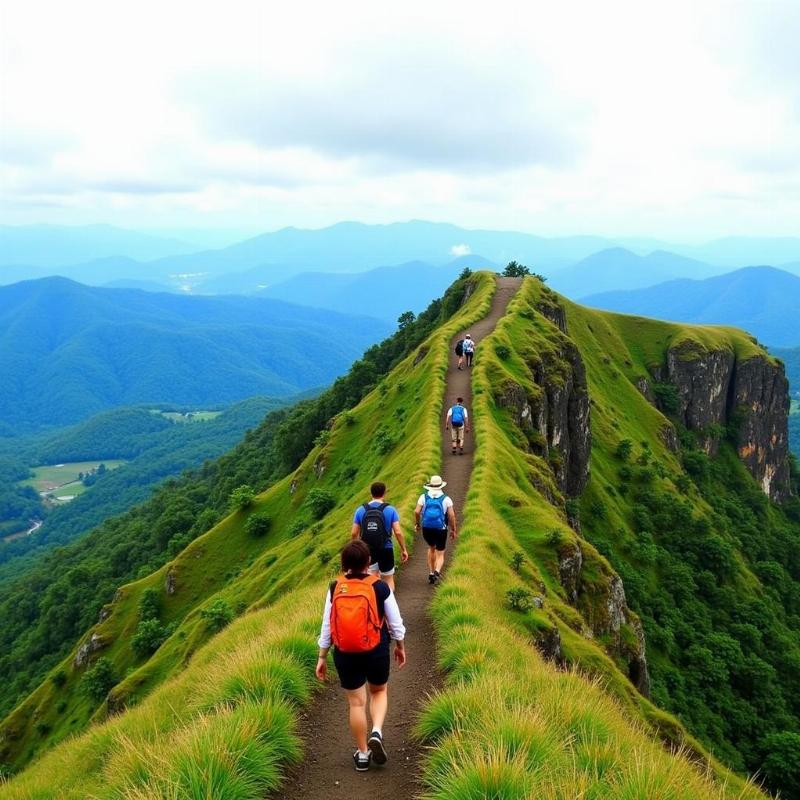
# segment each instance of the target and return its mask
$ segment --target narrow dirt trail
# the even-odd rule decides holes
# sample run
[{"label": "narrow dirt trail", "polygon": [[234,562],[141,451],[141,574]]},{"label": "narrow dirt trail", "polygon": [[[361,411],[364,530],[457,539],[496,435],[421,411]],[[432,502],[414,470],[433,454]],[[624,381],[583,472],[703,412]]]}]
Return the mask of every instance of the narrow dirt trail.
[{"label": "narrow dirt trail", "polygon": [[[307,755],[304,764],[292,771],[278,796],[295,800],[323,800],[341,798],[352,800],[410,800],[420,793],[418,748],[411,736],[414,723],[427,693],[438,685],[434,630],[427,611],[434,589],[427,582],[426,545],[417,534],[412,556],[397,577],[397,597],[407,630],[408,664],[400,671],[393,666],[389,686],[389,711],[383,732],[389,758],[385,767],[372,767],[368,773],[356,773],[353,768],[351,739],[347,723],[347,704],[333,669],[329,684],[321,691],[309,709],[301,716],[300,725]],[[453,499],[459,518],[465,501],[473,464],[473,437],[470,433],[465,439],[465,455],[451,456],[449,438],[442,435],[442,477],[447,483],[446,493]],[[498,278],[498,284],[489,314],[469,330],[479,350],[483,339],[490,334],[521,284],[521,279]],[[471,412],[471,370],[457,371],[453,349],[455,341],[468,331],[461,331],[452,342],[441,416],[442,424],[447,410],[460,395]],[[407,539],[414,535],[412,509],[398,509]]]}]

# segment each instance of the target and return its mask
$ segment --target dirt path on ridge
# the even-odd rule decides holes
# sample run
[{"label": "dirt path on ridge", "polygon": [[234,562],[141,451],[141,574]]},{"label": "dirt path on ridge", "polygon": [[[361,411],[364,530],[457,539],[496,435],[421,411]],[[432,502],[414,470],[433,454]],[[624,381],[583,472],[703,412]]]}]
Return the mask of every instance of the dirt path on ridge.
[{"label": "dirt path on ridge", "polygon": [[[352,759],[353,750],[347,720],[347,703],[332,667],[328,684],[300,717],[300,730],[307,754],[304,763],[291,771],[278,796],[293,800],[324,800],[342,798],[349,800],[410,800],[419,795],[419,748],[412,739],[411,732],[427,692],[439,684],[433,626],[426,610],[435,589],[427,583],[426,546],[418,534],[411,558],[397,575],[397,596],[407,630],[408,663],[403,670],[393,667],[389,687],[389,711],[383,732],[389,758],[386,767],[372,767],[368,773],[355,773]],[[460,518],[473,466],[473,435],[466,436],[464,456],[451,456],[449,439],[442,435],[442,475]],[[493,329],[521,284],[521,279],[499,278],[489,315],[468,330],[480,349],[482,341]],[[457,371],[454,344],[466,331],[461,331],[451,343],[442,416],[458,395],[462,397],[471,412],[471,378],[469,370]],[[414,535],[413,516],[408,509],[399,509],[406,538]]]}]

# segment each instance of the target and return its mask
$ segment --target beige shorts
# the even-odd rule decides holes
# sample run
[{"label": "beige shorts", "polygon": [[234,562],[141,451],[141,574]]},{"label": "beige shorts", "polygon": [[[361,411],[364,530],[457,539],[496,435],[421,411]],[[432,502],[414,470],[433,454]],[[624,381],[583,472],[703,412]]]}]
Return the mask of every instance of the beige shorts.
[{"label": "beige shorts", "polygon": [[456,427],[451,425],[451,439],[454,444],[459,443],[463,443],[465,426]]}]

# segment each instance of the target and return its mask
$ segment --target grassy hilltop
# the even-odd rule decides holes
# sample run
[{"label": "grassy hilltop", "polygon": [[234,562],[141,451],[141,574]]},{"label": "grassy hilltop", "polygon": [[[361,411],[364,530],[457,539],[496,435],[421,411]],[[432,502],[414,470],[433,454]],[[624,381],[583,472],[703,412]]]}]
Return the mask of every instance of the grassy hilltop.
[{"label": "grassy hilltop", "polygon": [[[418,727],[421,742],[438,745],[426,756],[425,777],[430,798],[536,797],[725,798],[763,796],[722,764],[744,771],[761,758],[769,769],[782,756],[781,740],[765,741],[793,728],[796,698],[797,562],[779,554],[798,542],[797,523],[765,499],[721,431],[718,456],[709,457],[635,386],[678,340],[691,341],[699,351],[727,347],[741,359],[763,356],[746,336],[735,331],[651,323],[570,305],[529,277],[492,336],[481,343],[474,374],[476,462],[456,557],[432,606],[446,687],[428,703]],[[312,699],[315,638],[324,587],[334,571],[336,551],[346,539],[352,510],[378,473],[407,520],[424,476],[438,470],[441,398],[450,337],[486,314],[494,288],[492,275],[480,273],[455,285],[441,323],[351,408],[342,408],[301,463],[259,495],[251,507],[232,512],[153,574],[122,587],[100,622],[80,641],[91,667],[74,665],[74,651],[0,727],[1,758],[20,773],[0,791],[7,798],[125,798],[199,796],[259,798],[277,785],[284,767],[299,756],[295,714]],[[579,359],[583,365],[591,419],[590,476],[580,499],[564,496],[572,457],[553,436],[524,421],[509,397],[535,409],[546,386],[555,392],[571,380],[580,395]],[[169,637],[149,656],[132,644],[147,624]],[[665,443],[664,426],[676,427],[677,449]],[[550,320],[561,309],[568,334]],[[751,751],[737,736],[755,736]],[[640,632],[647,642],[644,666]]]}]

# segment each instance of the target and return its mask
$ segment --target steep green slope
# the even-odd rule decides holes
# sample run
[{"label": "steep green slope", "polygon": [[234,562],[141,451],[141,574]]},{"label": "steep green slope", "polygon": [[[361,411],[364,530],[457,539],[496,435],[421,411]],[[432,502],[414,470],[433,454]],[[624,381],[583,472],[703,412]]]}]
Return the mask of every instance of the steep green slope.
[{"label": "steep green slope", "polygon": [[[767,501],[726,440],[724,430],[684,432],[680,437],[690,449],[669,448],[681,423],[669,420],[642,395],[641,387],[672,398],[664,384],[644,385],[677,348],[691,360],[721,349],[746,364],[754,358],[770,367],[769,358],[739,331],[670,325],[592,311],[566,302],[531,280],[490,342],[484,344],[477,377],[481,393],[475,409],[480,442],[466,529],[449,585],[438,596],[435,612],[442,634],[442,662],[458,676],[487,676],[471,698],[498,691],[510,645],[483,633],[503,619],[550,659],[585,669],[611,691],[619,703],[661,736],[702,756],[707,748],[740,771],[760,769],[772,787],[791,793],[795,785],[781,773],[796,742],[798,719],[798,530],[796,500],[781,508]],[[481,739],[488,757],[502,721],[482,718],[475,728],[461,725],[454,736],[433,726],[465,763],[474,763]],[[590,779],[593,792],[617,791],[648,774],[655,797],[663,769],[654,764],[632,778],[624,769]],[[455,754],[450,765],[432,762],[433,780],[449,785],[475,779],[454,768]],[[609,743],[609,729],[590,725],[580,733],[589,749]],[[537,719],[541,688],[522,692]],[[469,701],[452,689],[434,710]],[[544,774],[541,785],[529,776],[524,785],[551,792],[552,777]],[[499,587],[488,591],[480,575],[500,574]],[[720,452],[714,459],[696,452],[711,440]],[[547,717],[548,727],[570,728],[570,721]],[[523,563],[517,576],[510,565],[515,550]],[[712,398],[716,387],[710,382],[695,389]],[[534,606],[525,612],[508,610],[508,603]],[[591,439],[581,428],[591,409]],[[688,782],[684,794],[667,796],[702,796]],[[705,475],[696,487],[687,470]],[[685,728],[661,709],[679,714]],[[506,723],[518,731],[514,710]],[[454,637],[449,626],[466,626]],[[590,441],[591,460],[582,459]]]},{"label": "steep green slope", "polygon": [[[8,698],[52,666],[55,659],[63,658],[64,648],[92,623],[119,583],[154,571],[225,515],[230,492],[242,483],[261,488],[295,469],[312,447],[316,436],[327,437],[325,427],[335,415],[358,403],[396,362],[415,349],[434,328],[457,311],[461,298],[475,278],[458,282],[417,319],[382,344],[372,347],[348,374],[316,399],[271,415],[230,454],[177,481],[168,482],[147,504],[121,517],[110,520],[86,538],[46,559],[35,571],[6,586],[0,611],[7,623],[3,628],[3,668],[9,679],[3,688]],[[30,697],[0,729],[0,763],[17,764],[27,759],[42,741],[52,741],[84,724],[93,708],[76,694],[77,716],[66,715],[66,707],[37,730],[29,724],[39,701]],[[394,437],[385,432],[381,438],[383,450],[393,445]],[[344,473],[348,487],[355,467],[348,465]],[[485,296],[491,283],[485,276],[480,285]],[[26,735],[20,736],[19,720],[25,720]],[[264,548],[263,540],[254,540],[253,547]],[[226,559],[237,555],[226,551]]]},{"label": "steep green slope", "polygon": [[[430,796],[439,800],[540,797],[725,798],[763,796],[715,763],[677,721],[645,698],[648,682],[639,618],[628,608],[614,564],[592,547],[585,510],[583,535],[576,530],[579,505],[566,499],[585,490],[591,510],[599,460],[615,458],[602,432],[633,433],[680,471],[678,457],[659,442],[665,420],[622,375],[603,377],[606,356],[586,357],[549,319],[565,325],[555,297],[529,278],[493,336],[481,343],[475,374],[476,462],[459,549],[433,605],[446,688],[429,702],[419,726],[420,738],[434,743],[424,771]],[[52,748],[1,791],[6,797],[175,797],[193,784],[217,797],[261,798],[276,785],[282,766],[298,757],[292,718],[309,699],[320,601],[338,547],[346,540],[352,509],[376,474],[388,481],[393,501],[408,512],[422,476],[439,467],[439,410],[450,337],[486,312],[494,284],[483,274],[466,306],[396,367],[353,409],[339,414],[298,468],[260,495],[254,507],[225,518],[156,573],[121,589],[104,620],[84,640],[83,658],[91,662],[95,701],[86,696],[85,668],[69,660],[2,726],[3,745],[14,742],[19,765],[92,715],[96,723],[80,736]],[[133,653],[132,636],[155,614],[157,626],[176,626],[150,658]],[[664,329],[678,339],[729,342],[743,353],[759,353],[748,339],[728,332],[672,328]],[[629,409],[624,420],[598,410],[610,398]],[[663,333],[659,327],[639,356],[620,355],[639,365]],[[106,700],[97,662],[109,664],[112,686]],[[259,514],[271,520],[266,534],[246,524]],[[227,610],[238,617],[215,637],[214,620],[225,622]],[[588,324],[613,326],[610,315],[596,314]],[[682,753],[661,746],[664,738],[689,749]],[[592,428],[602,431],[587,439],[591,395]],[[592,476],[585,474],[591,442]]]},{"label": "steep green slope", "polygon": [[[90,792],[115,797],[112,787],[121,783],[169,781],[173,764],[153,768],[148,780],[136,762],[152,746],[223,725],[243,710],[231,707],[242,697],[275,697],[288,682],[303,686],[309,680],[315,649],[313,634],[325,582],[333,572],[335,551],[347,537],[351,513],[377,474],[396,490],[391,495],[399,505],[408,507],[423,476],[434,467],[438,452],[438,418],[448,340],[458,328],[485,314],[495,285],[488,275],[473,278],[468,305],[404,360],[359,405],[339,416],[298,468],[267,490],[247,512],[233,513],[153,575],[123,588],[108,609],[108,616],[86,636],[88,660],[108,659],[116,683],[105,702],[85,697],[85,666],[76,666],[73,653],[53,675],[64,674],[43,684],[1,727],[6,760],[22,765],[39,749],[84,726],[90,717],[101,721],[109,710],[136,704],[140,706],[51,751],[8,788],[8,797],[24,796],[36,786],[52,793],[53,772],[65,778],[58,788],[61,797],[84,797]],[[160,621],[177,627],[149,659],[137,656],[130,643],[140,621],[140,601],[147,588],[156,589]],[[218,602],[242,617],[212,643],[212,650],[200,648],[214,635],[213,625],[201,615]],[[269,533],[255,536],[244,523],[258,513],[270,517]],[[210,673],[215,653],[227,655]],[[236,661],[239,680],[226,668]],[[175,678],[153,693],[153,689],[171,675]],[[454,290],[464,295],[464,284]]]}]

